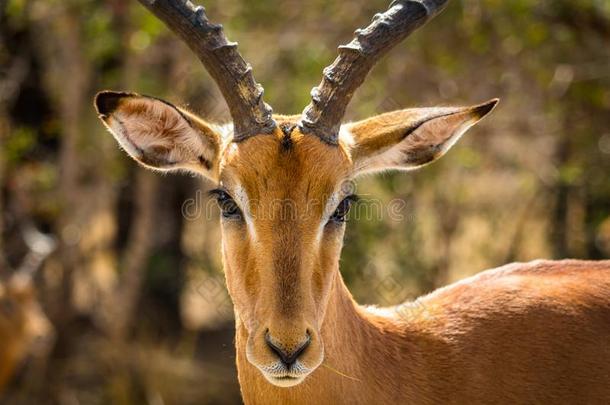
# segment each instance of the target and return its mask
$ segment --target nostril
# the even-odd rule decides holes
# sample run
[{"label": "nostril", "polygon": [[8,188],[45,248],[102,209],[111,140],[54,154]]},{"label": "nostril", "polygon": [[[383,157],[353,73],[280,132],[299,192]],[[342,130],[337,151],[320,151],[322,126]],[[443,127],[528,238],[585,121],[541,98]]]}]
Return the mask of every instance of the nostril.
[{"label": "nostril", "polygon": [[265,335],[265,339],[266,343],[271,350],[284,362],[287,357],[287,354],[278,346],[272,341],[269,334],[268,333]]},{"label": "nostril", "polygon": [[289,367],[296,362],[298,358],[306,349],[309,345],[311,341],[311,336],[308,330],[306,337],[306,340],[302,343],[296,349],[291,352],[286,351],[281,345],[275,343],[268,333],[265,334],[265,340],[268,346],[280,359],[285,365]]},{"label": "nostril", "polygon": [[307,332],[306,339],[293,353],[292,356],[293,357],[295,361],[307,348],[310,344],[311,340],[311,335]]}]

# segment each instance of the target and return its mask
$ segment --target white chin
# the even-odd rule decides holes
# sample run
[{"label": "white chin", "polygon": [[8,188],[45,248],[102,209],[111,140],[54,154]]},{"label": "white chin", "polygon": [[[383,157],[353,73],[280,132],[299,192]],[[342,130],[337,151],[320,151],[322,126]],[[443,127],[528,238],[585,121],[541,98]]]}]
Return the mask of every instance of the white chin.
[{"label": "white chin", "polygon": [[279,387],[292,387],[297,385],[304,381],[306,376],[292,377],[294,376],[275,377],[267,373],[263,373],[266,379],[272,384]]}]

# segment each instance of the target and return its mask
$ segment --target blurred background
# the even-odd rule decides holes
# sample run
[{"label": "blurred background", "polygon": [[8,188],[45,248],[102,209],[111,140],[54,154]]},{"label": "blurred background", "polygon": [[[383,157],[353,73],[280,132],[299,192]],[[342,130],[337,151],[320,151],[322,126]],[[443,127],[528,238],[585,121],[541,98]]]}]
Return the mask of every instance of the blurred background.
[{"label": "blurred background", "polygon": [[[229,113],[212,80],[188,49],[135,0],[0,0],[0,273],[5,287],[0,290],[0,346],[29,340],[10,336],[30,332],[33,344],[20,347],[14,370],[0,369],[0,384],[6,380],[2,404],[195,404],[240,402],[234,362],[232,307],[223,283],[217,211],[209,212],[206,192],[212,185],[204,180],[182,175],[155,175],[138,167],[118,147],[96,118],[91,99],[101,89],[125,90],[154,95],[191,109],[210,121],[227,121]],[[478,103],[497,96],[502,100],[495,112],[474,129],[443,159],[419,172],[384,175],[359,181],[356,188],[364,203],[381,207],[381,215],[361,215],[350,220],[340,267],[359,303],[395,304],[471,274],[512,261],[568,257],[597,259],[610,258],[610,2],[606,0],[452,0],[446,11],[399,46],[375,68],[350,105],[348,119],[358,119],[404,107]],[[205,0],[210,20],[224,24],[228,38],[239,42],[242,55],[251,65],[276,113],[299,113],[309,101],[309,90],[320,81],[322,69],[336,57],[336,46],[350,41],[355,28],[366,26],[375,12],[387,9],[389,0],[321,1]],[[14,291],[14,274],[33,276],[28,292]],[[398,200],[401,215],[383,215]]]}]

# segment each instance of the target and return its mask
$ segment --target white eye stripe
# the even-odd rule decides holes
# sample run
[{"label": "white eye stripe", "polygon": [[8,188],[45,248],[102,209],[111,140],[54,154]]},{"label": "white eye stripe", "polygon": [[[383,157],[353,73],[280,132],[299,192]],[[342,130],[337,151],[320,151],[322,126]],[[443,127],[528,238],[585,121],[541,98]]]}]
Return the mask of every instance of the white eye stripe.
[{"label": "white eye stripe", "polygon": [[322,238],[327,224],[334,212],[336,211],[337,207],[341,200],[342,196],[341,190],[338,190],[333,193],[327,201],[324,209],[323,214],[316,233],[316,241],[320,242]]},{"label": "white eye stripe", "polygon": [[339,192],[334,192],[331,196],[327,201],[324,211],[324,215],[323,218],[324,220],[328,220],[332,215],[335,211],[340,201],[340,199]]},{"label": "white eye stripe", "polygon": [[[257,237],[256,229],[254,223],[254,218],[251,211],[251,202],[244,187],[240,183],[235,183],[230,187],[231,191],[231,196],[242,212],[243,219],[253,240],[256,241]],[[324,233],[324,228],[334,213],[344,197],[344,193],[340,186],[338,186],[336,191],[332,193],[324,205],[322,214],[316,234],[316,241],[319,242],[321,240]],[[307,207],[305,212],[310,212],[311,207]],[[221,183],[220,186],[224,188],[228,188]],[[293,212],[296,214],[299,212],[295,211]],[[256,200],[252,203],[256,204]]]},{"label": "white eye stripe", "polygon": [[233,198],[241,208],[244,220],[245,221],[253,241],[256,241],[257,237],[256,230],[252,218],[250,210],[249,199],[247,194],[244,188],[239,184],[237,184],[234,189],[234,194]]},{"label": "white eye stripe", "polygon": [[354,137],[353,134],[350,129],[350,124],[344,124],[340,126],[339,136],[339,140],[349,149],[351,149],[355,143]]}]

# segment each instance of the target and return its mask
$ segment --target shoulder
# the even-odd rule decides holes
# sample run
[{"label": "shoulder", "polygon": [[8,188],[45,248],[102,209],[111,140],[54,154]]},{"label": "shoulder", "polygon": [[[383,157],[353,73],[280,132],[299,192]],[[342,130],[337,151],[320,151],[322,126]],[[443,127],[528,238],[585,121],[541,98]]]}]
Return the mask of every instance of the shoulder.
[{"label": "shoulder", "polygon": [[535,278],[543,279],[551,277],[554,278],[564,278],[603,277],[605,278],[610,277],[610,260],[598,261],[589,261],[568,259],[555,261],[551,260],[536,260],[528,262],[518,262],[509,264],[496,268],[483,271],[475,275],[438,289],[428,295],[443,294],[462,287],[472,286],[476,287],[480,285],[497,283],[502,284],[504,281],[514,277]]},{"label": "shoulder", "polygon": [[527,307],[555,306],[564,308],[584,303],[603,302],[610,306],[610,260],[598,261],[563,260],[559,261],[543,260],[536,260],[524,263],[519,262],[484,271],[477,274],[436,290],[415,300],[392,307],[383,308],[372,306],[363,307],[368,314],[384,319],[424,322],[428,321],[435,322],[442,320],[455,319],[471,316],[484,317],[488,314],[499,312],[521,312]]},{"label": "shoulder", "polygon": [[567,302],[571,304],[596,300],[610,302],[610,261],[590,261],[568,260],[555,261],[545,260],[538,260],[530,262],[510,264],[483,272],[434,291],[419,299],[430,307],[441,307],[445,310],[487,307],[493,306],[507,309],[542,304]]}]

